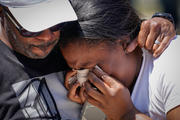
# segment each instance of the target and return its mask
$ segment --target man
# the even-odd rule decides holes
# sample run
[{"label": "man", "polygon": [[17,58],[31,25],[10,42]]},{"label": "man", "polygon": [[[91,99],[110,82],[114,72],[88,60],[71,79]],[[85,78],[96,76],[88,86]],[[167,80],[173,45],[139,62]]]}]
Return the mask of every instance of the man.
[{"label": "man", "polygon": [[[0,64],[0,81],[1,79],[0,86],[0,119],[8,120],[11,119],[36,119],[61,119],[59,118],[77,119],[79,114],[73,109],[80,107],[75,104],[71,102],[66,99],[66,92],[64,88],[61,84],[61,82],[63,79],[63,73],[62,71],[66,69],[65,63],[59,53],[58,49],[55,47],[58,41],[60,34],[60,27],[62,22],[76,20],[77,18],[69,2],[65,0],[51,0],[53,1],[43,2],[34,5],[20,6],[22,4],[12,3],[17,8],[9,7],[4,7],[1,16],[1,34],[0,49],[1,55]],[[60,14],[59,11],[64,11]]]},{"label": "man", "polygon": [[[66,65],[56,45],[60,36],[60,32],[59,30],[62,26],[64,22],[77,20],[77,18],[68,0],[38,0],[7,1],[1,0],[1,4],[3,5],[3,9],[1,12],[0,41],[0,97],[0,119],[8,120],[21,119],[70,119],[74,120],[79,119],[79,117],[81,106],[68,100],[66,96],[67,92],[63,85],[63,71],[67,69]],[[148,31],[142,31],[143,35],[141,35],[142,44],[145,46],[150,46],[150,50],[153,46],[154,42],[158,35],[154,33],[154,27],[160,30],[164,24],[160,21],[156,21],[154,17],[151,23],[150,21],[145,22],[143,27],[149,28]],[[171,29],[173,26],[168,20],[164,20]],[[170,32],[175,34],[174,29],[168,32]],[[148,44],[146,45],[146,39],[147,37]],[[164,47],[159,51],[163,51]],[[168,36],[170,39],[172,36]],[[163,34],[166,32],[160,33]]]}]

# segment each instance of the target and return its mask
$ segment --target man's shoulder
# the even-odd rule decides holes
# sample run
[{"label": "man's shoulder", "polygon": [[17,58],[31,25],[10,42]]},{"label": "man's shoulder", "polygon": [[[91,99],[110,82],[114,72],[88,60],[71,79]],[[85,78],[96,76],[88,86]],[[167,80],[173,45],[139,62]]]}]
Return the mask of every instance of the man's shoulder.
[{"label": "man's shoulder", "polygon": [[[5,53],[3,52],[10,51],[11,51],[9,47],[0,39],[0,53]],[[1,55],[3,54],[0,54]]]},{"label": "man's shoulder", "polygon": [[13,60],[10,60],[15,58],[15,57],[12,50],[7,46],[0,40],[0,67],[1,65],[0,70],[4,70],[4,69],[8,68],[8,67],[11,62],[9,62]]}]

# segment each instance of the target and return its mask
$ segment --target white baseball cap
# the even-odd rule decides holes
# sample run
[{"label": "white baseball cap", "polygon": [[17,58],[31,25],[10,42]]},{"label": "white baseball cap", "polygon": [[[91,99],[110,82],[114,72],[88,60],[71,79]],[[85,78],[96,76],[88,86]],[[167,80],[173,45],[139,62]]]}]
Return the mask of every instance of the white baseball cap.
[{"label": "white baseball cap", "polygon": [[69,0],[0,0],[0,4],[1,4],[8,7],[9,10],[14,17],[23,28],[29,31],[34,32],[38,32],[49,28],[57,24],[70,21],[74,21],[78,19],[77,18],[76,14],[73,9]]}]

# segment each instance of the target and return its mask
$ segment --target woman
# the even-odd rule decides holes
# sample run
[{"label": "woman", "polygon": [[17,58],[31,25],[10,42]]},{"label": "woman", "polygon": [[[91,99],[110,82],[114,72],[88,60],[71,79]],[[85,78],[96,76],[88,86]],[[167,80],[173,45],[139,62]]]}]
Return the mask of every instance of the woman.
[{"label": "woman", "polygon": [[[60,47],[63,55],[69,66],[74,69],[90,69],[91,71],[88,76],[88,80],[85,84],[85,86],[81,88],[78,95],[77,95],[79,84],[75,83],[70,89],[70,94],[69,95],[71,99],[76,102],[82,103],[85,99],[92,104],[100,108],[106,115],[108,120],[133,119],[150,119],[149,117],[156,120],[169,119],[179,119],[180,117],[177,113],[180,109],[180,91],[178,87],[180,74],[176,69],[179,65],[180,55],[173,56],[173,52],[177,51],[179,40],[173,41],[171,46],[158,58],[155,60],[149,52],[137,46],[137,36],[139,32],[141,21],[132,8],[127,0],[101,0],[81,1],[81,4],[78,3],[79,1],[74,0],[74,7],[79,19],[79,24],[76,22],[70,24],[65,27],[60,41]],[[68,75],[67,79],[75,74],[75,72],[73,72]],[[95,67],[97,64],[102,70]],[[97,89],[93,89],[94,85]],[[71,30],[71,33],[66,31]],[[168,57],[169,61],[166,61]],[[177,72],[171,72],[172,70]],[[176,75],[176,78],[172,77]],[[177,39],[180,39],[178,36]]]}]

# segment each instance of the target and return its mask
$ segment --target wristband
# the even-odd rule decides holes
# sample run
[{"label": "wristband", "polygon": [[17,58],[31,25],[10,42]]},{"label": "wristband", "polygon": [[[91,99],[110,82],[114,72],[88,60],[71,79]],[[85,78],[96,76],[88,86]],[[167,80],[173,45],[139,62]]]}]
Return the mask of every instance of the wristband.
[{"label": "wristband", "polygon": [[167,13],[163,13],[157,12],[159,13],[155,13],[152,17],[153,18],[155,17],[159,17],[164,18],[168,20],[172,23],[173,23],[173,24],[176,28],[175,24],[174,19],[171,14]]}]

